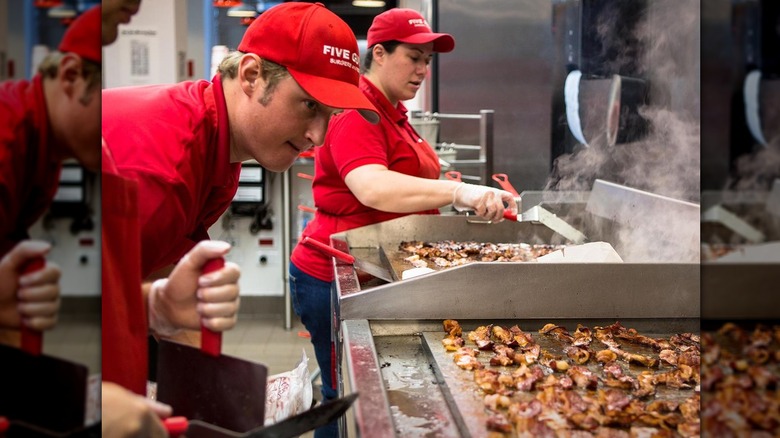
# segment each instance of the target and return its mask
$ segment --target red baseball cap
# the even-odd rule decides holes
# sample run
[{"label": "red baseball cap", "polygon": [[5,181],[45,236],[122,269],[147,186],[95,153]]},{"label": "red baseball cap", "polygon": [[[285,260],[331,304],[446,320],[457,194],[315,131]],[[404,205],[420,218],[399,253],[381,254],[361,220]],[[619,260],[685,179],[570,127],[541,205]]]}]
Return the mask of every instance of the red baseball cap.
[{"label": "red baseball cap", "polygon": [[101,29],[101,6],[99,5],[89,9],[74,20],[67,29],[62,39],[58,48],[59,52],[71,52],[76,54],[83,58],[96,63],[101,63],[102,56]]},{"label": "red baseball cap", "polygon": [[434,42],[433,51],[445,53],[452,51],[455,45],[454,37],[445,33],[434,33],[427,22],[420,13],[412,9],[402,8],[394,8],[377,15],[374,19],[367,35],[367,44],[369,48],[376,44],[393,40],[411,44],[422,44]]},{"label": "red baseball cap", "polygon": [[327,106],[342,109],[356,109],[369,122],[376,123],[380,120],[376,109],[358,88],[360,73],[360,59],[356,38],[348,25],[321,3],[289,2],[274,6],[260,15],[247,29],[238,47],[239,51],[254,54],[285,67],[300,86],[317,101]]}]

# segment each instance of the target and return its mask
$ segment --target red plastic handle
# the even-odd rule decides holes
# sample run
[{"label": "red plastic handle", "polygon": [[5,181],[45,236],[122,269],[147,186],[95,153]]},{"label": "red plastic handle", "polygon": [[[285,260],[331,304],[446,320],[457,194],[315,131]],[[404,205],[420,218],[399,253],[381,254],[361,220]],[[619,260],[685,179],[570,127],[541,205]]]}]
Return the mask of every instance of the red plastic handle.
[{"label": "red plastic handle", "polygon": [[164,426],[170,437],[176,438],[184,434],[187,430],[189,426],[188,419],[182,416],[177,416],[175,417],[169,417],[163,421]]},{"label": "red plastic handle", "polygon": [[314,176],[302,172],[298,172],[297,175],[300,178],[314,181]]},{"label": "red plastic handle", "polygon": [[503,218],[512,221],[516,221],[519,219],[518,218],[517,214],[513,214],[510,210],[506,209],[505,209],[503,214]]},{"label": "red plastic handle", "polygon": [[520,195],[515,189],[509,181],[508,176],[502,173],[492,174],[492,179],[497,182],[498,182],[501,188],[511,193],[516,197],[519,197]]},{"label": "red plastic handle", "polygon": [[302,244],[311,246],[317,249],[326,254],[334,257],[346,263],[353,264],[356,259],[351,255],[341,251],[323,243],[313,239],[307,236],[301,242]]},{"label": "red plastic handle", "polygon": [[[21,329],[21,349],[29,354],[37,356],[41,355],[42,351],[43,337],[42,332],[34,330],[25,326],[22,322]],[[21,275],[23,275],[44,269],[46,262],[45,258],[41,256],[37,256],[27,261],[22,267],[20,271]]]},{"label": "red plastic handle", "polygon": [[316,208],[314,208],[307,206],[301,204],[297,206],[297,209],[304,212],[315,213],[317,212]]},{"label": "red plastic handle", "polygon": [[[206,354],[217,358],[221,353],[222,336],[221,332],[216,332],[209,329],[203,325],[201,325],[201,351]],[[203,270],[203,274],[205,274],[216,271],[223,268],[225,264],[224,258],[220,257],[207,261],[204,265]]]},{"label": "red plastic handle", "polygon": [[460,182],[462,182],[462,176],[460,172],[458,171],[449,171],[444,174],[446,179],[453,181]]}]

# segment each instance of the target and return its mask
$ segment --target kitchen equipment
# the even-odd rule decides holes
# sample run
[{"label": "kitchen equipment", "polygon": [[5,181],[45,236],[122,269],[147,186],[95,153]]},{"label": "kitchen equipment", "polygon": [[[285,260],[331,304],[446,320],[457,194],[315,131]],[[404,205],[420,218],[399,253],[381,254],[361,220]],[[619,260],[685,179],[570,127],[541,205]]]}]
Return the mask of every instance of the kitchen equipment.
[{"label": "kitchen equipment", "polygon": [[537,205],[519,215],[513,214],[509,211],[505,210],[503,217],[508,220],[513,221],[527,221],[540,223],[553,230],[573,243],[578,244],[586,243],[587,239],[584,234],[557,216],[542,207]]},{"label": "kitchen equipment", "polygon": [[[5,381],[2,385],[2,397],[0,397],[0,415],[4,416],[11,422],[11,429],[20,431],[38,429],[40,434],[65,435],[84,430],[85,426],[88,380],[88,370],[86,366],[62,359],[42,354],[42,333],[22,327],[21,349],[0,345],[0,361]],[[20,271],[25,274],[45,267],[45,259],[39,257],[28,262]]]},{"label": "kitchen equipment", "polygon": [[[672,260],[647,263],[626,259],[621,263],[520,263],[478,262],[442,269],[432,266],[436,272],[394,283],[377,285],[360,283],[349,265],[335,265],[335,312],[339,324],[336,336],[339,377],[344,393],[358,392],[362,395],[347,418],[361,436],[392,437],[425,435],[448,436],[488,436],[485,405],[475,394],[472,374],[452,369],[452,357],[443,353],[441,324],[444,319],[457,319],[465,329],[493,323],[509,327],[515,324],[528,331],[538,330],[547,322],[560,324],[572,330],[580,323],[588,326],[613,324],[616,320],[647,335],[664,335],[697,330],[699,312],[699,264]],[[402,271],[410,266],[399,247],[401,241],[473,240],[480,242],[526,242],[532,244],[550,243],[558,234],[541,223],[504,221],[491,224],[469,222],[455,216],[413,215],[331,235],[331,245],[358,257],[367,248],[383,248],[394,271]]]},{"label": "kitchen equipment", "polygon": [[[221,333],[213,332],[202,325],[201,330],[202,341],[200,349],[165,340],[160,340],[157,370],[157,398],[162,402],[169,404],[177,414],[238,432],[244,432],[263,425],[267,376],[267,369],[264,365],[246,360],[221,354]],[[207,262],[203,270],[204,274],[224,267],[224,259],[218,258]]]},{"label": "kitchen equipment", "polygon": [[462,174],[458,171],[449,171],[444,174],[445,178],[449,180],[458,182],[462,182]]},{"label": "kitchen equipment", "polygon": [[268,438],[281,438],[296,437],[304,433],[325,425],[342,416],[359,396],[356,392],[345,397],[337,399],[326,404],[322,404],[309,410],[293,416],[272,425],[256,428],[244,433],[239,433],[229,430],[198,420],[188,420],[183,417],[174,417],[166,419],[164,423],[170,434],[174,438],[186,433],[186,438],[217,438],[221,437]]},{"label": "kitchen equipment", "polygon": [[508,176],[502,173],[492,174],[492,179],[497,182],[498,182],[501,188],[513,194],[514,198],[519,198],[520,194],[516,190],[510,182]]},{"label": "kitchen equipment", "polygon": [[[702,292],[702,319],[719,320],[776,320],[780,314],[777,303],[777,286],[780,282],[780,265],[777,261],[776,248],[780,241],[780,219],[772,211],[780,186],[776,180],[771,191],[702,191],[702,205],[705,209],[701,224],[703,249],[701,266]],[[728,250],[726,256],[715,258],[710,253],[719,248]],[[754,235],[761,238],[750,238]]]},{"label": "kitchen equipment", "polygon": [[327,255],[334,257],[343,262],[353,265],[356,269],[367,273],[377,278],[390,282],[396,281],[388,269],[365,260],[360,260],[349,254],[322,243],[307,236],[302,240],[302,244],[308,245],[322,252]]}]

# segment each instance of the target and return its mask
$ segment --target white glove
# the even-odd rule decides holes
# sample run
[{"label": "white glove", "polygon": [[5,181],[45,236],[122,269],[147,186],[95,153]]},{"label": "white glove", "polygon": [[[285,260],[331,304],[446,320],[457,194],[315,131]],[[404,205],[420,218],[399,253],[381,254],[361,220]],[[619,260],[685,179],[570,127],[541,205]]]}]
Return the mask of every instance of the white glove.
[{"label": "white glove", "polygon": [[[462,183],[456,187],[453,196],[453,205],[457,211],[474,210],[479,216],[492,221],[498,221],[502,219],[505,208],[516,214],[517,207],[513,195],[509,192],[491,187]],[[506,203],[508,207],[503,206]]]},{"label": "white glove", "polygon": [[240,302],[238,284],[240,269],[236,264],[227,262],[222,269],[206,274],[202,274],[203,265],[210,259],[223,256],[230,250],[230,245],[224,241],[200,241],[194,248],[181,259],[167,279],[158,280],[153,283],[148,296],[150,329],[160,336],[172,336],[182,329],[197,330],[203,325],[214,331],[225,331],[234,327]]}]

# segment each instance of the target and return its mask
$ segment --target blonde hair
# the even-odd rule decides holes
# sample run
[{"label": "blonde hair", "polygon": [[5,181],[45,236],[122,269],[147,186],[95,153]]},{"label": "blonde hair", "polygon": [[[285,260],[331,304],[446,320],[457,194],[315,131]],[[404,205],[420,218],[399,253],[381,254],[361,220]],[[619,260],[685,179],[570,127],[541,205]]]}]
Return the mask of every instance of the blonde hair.
[{"label": "blonde hair", "polygon": [[[80,102],[86,105],[92,98],[91,94],[96,88],[100,89],[102,82],[102,71],[101,64],[82,58],[80,58],[82,64],[81,75],[87,84],[86,92],[80,98]],[[58,51],[53,51],[46,55],[38,67],[38,71],[44,79],[57,77],[61,60],[66,54]]]},{"label": "blonde hair", "polygon": [[[290,75],[286,67],[268,60],[261,58],[261,76],[266,83],[266,87],[261,101],[264,105],[269,101],[271,95],[280,81]],[[228,54],[220,63],[218,67],[218,71],[222,77],[233,79],[238,76],[238,68],[241,57],[247,53],[237,51],[233,51]]]}]

